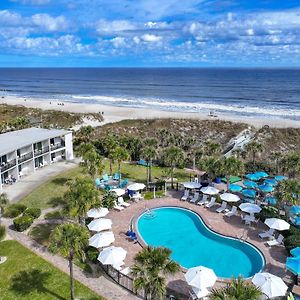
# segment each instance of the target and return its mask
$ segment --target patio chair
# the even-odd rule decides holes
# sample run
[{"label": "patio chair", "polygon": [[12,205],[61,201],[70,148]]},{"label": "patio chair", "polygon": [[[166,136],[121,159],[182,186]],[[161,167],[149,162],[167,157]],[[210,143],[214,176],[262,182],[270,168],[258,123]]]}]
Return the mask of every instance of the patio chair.
[{"label": "patio chair", "polygon": [[124,207],[123,207],[119,205],[115,202],[114,207],[112,207],[116,210],[120,211],[124,210]]},{"label": "patio chair", "polygon": [[204,194],[202,198],[197,204],[197,205],[201,205],[201,206],[208,203],[208,195]]},{"label": "patio chair", "polygon": [[198,201],[199,197],[199,192],[195,192],[195,193],[191,200],[189,201],[192,203],[196,203]]},{"label": "patio chair", "polygon": [[223,201],[220,207],[216,209],[216,212],[220,213],[224,211],[226,209],[227,203],[226,201]]},{"label": "patio chair", "polygon": [[118,198],[118,205],[126,207],[130,206],[130,204],[124,201],[123,197],[121,196],[119,197]]},{"label": "patio chair", "polygon": [[273,233],[274,235],[274,230],[275,229],[271,228],[267,231],[265,231],[258,234],[260,235],[258,235],[261,239],[268,238],[274,238]]},{"label": "patio chair", "polygon": [[105,181],[109,181],[109,177],[108,174],[104,174],[102,178],[104,182]]},{"label": "patio chair", "polygon": [[131,232],[130,237],[131,240],[136,241],[137,241],[137,236],[135,232]]},{"label": "patio chair", "polygon": [[117,173],[114,174],[113,179],[113,180],[117,181],[121,179],[121,174],[117,172]]},{"label": "patio chair", "polygon": [[278,246],[282,244],[284,239],[284,238],[280,233],[278,237],[276,237],[278,238],[270,241],[267,241],[268,246]]},{"label": "patio chair", "polygon": [[128,183],[128,179],[123,180],[120,184],[119,187],[120,188],[125,188],[126,187]]},{"label": "patio chair", "polygon": [[184,193],[184,194],[181,198],[182,201],[186,201],[188,199],[189,195],[189,190],[185,190]]},{"label": "patio chair", "polygon": [[231,217],[237,214],[237,207],[236,206],[232,206],[232,207],[231,211],[226,212],[225,215],[227,217]]},{"label": "patio chair", "polygon": [[215,203],[216,199],[215,197],[212,197],[209,203],[205,205],[206,208],[210,208],[214,206],[215,204],[216,206],[216,201]]}]

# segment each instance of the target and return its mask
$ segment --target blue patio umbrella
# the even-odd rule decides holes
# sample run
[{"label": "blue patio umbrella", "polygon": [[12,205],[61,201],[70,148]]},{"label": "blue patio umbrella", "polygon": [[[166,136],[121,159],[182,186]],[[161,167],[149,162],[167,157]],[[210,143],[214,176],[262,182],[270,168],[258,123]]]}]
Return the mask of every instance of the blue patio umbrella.
[{"label": "blue patio umbrella", "polygon": [[243,197],[244,196],[248,198],[255,198],[256,196],[256,191],[252,189],[246,189],[242,190]]},{"label": "blue patio umbrella", "polygon": [[244,198],[243,201],[247,203],[251,203],[255,204],[255,199],[253,198]]},{"label": "blue patio umbrella", "polygon": [[288,177],[282,175],[278,175],[274,177],[276,179],[274,180],[280,181],[288,179]]},{"label": "blue patio umbrella", "polygon": [[256,188],[258,185],[256,182],[248,180],[249,181],[244,181],[243,184],[244,185],[248,188]]},{"label": "blue patio umbrella", "polygon": [[300,257],[300,247],[295,247],[297,248],[293,248],[290,252],[294,257]]},{"label": "blue patio umbrella", "polygon": [[259,175],[255,174],[246,174],[245,177],[250,180],[255,181],[257,181],[261,179],[261,177]]},{"label": "blue patio umbrella", "polygon": [[300,206],[292,206],[290,209],[290,213],[291,215],[295,215],[300,214]]},{"label": "blue patio umbrella", "polygon": [[293,224],[297,226],[300,226],[300,217],[295,217],[297,218],[294,218]]},{"label": "blue patio umbrella", "polygon": [[273,196],[266,196],[265,199],[266,202],[271,205],[275,206],[277,202],[277,199]]},{"label": "blue patio umbrella", "polygon": [[296,275],[300,275],[300,257],[288,257],[286,263],[286,268]]},{"label": "blue patio umbrella", "polygon": [[265,193],[269,193],[273,191],[274,189],[275,188],[270,185],[264,184],[261,185],[258,186],[258,187],[260,190],[261,191]]},{"label": "blue patio umbrella", "polygon": [[260,177],[263,178],[270,176],[269,175],[269,174],[263,171],[259,171],[261,172],[256,172],[254,173],[255,175]]},{"label": "blue patio umbrella", "polygon": [[229,190],[233,192],[240,192],[242,189],[243,188],[239,185],[235,184],[230,184],[229,186]]},{"label": "blue patio umbrella", "polygon": [[277,180],[268,178],[269,179],[265,179],[264,182],[265,184],[269,185],[274,186],[278,184]]}]

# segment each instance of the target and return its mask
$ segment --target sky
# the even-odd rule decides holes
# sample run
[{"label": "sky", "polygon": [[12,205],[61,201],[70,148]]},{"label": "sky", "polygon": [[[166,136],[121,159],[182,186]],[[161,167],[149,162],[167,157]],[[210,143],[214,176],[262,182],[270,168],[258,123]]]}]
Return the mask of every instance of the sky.
[{"label": "sky", "polygon": [[239,0],[125,0],[0,0],[0,67],[300,67],[300,0]]}]

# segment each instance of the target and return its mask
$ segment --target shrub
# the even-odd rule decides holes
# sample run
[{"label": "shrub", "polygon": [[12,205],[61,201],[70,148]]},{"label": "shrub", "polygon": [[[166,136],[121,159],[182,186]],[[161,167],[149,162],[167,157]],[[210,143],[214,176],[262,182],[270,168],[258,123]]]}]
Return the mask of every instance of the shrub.
[{"label": "shrub", "polygon": [[41,209],[37,208],[28,208],[24,211],[23,215],[25,216],[29,216],[33,218],[34,219],[38,218],[41,214]]},{"label": "shrub", "polygon": [[97,262],[97,258],[99,254],[99,251],[93,247],[88,247],[86,251],[86,255],[89,261],[90,259],[90,261],[95,263]]},{"label": "shrub", "polygon": [[62,219],[64,216],[63,217],[63,213],[59,210],[51,212],[50,212],[45,215],[44,218],[47,219]]},{"label": "shrub", "polygon": [[27,208],[25,205],[16,203],[17,204],[12,204],[6,207],[3,215],[5,216],[3,217],[14,218],[18,216],[24,212]]},{"label": "shrub", "polygon": [[258,215],[258,216],[263,223],[267,218],[280,218],[278,209],[274,207],[270,206],[268,207],[264,207]]},{"label": "shrub", "polygon": [[262,162],[255,162],[253,165],[253,162],[246,162],[245,165],[245,172],[248,173],[253,173],[259,171],[264,171],[268,173],[274,173],[274,168],[270,163]]},{"label": "shrub", "polygon": [[291,235],[287,237],[284,241],[285,248],[289,251],[294,248],[299,246],[300,244],[300,235]]},{"label": "shrub", "polygon": [[20,216],[22,217],[15,218],[13,222],[16,230],[21,232],[25,230],[30,227],[33,222],[33,218],[29,216]]},{"label": "shrub", "polygon": [[107,192],[103,195],[102,202],[102,206],[109,209],[113,208],[116,200],[117,200],[117,196],[112,192],[109,191]]},{"label": "shrub", "polygon": [[0,225],[0,241],[4,239],[6,233],[6,229],[4,225]]}]

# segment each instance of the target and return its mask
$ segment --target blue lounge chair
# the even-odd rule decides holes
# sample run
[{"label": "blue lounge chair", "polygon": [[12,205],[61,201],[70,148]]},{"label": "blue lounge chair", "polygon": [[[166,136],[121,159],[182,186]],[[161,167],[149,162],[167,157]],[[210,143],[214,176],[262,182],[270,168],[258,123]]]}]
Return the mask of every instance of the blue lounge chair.
[{"label": "blue lounge chair", "polygon": [[105,190],[109,191],[113,189],[113,187],[107,184],[103,185],[105,186]]},{"label": "blue lounge chair", "polygon": [[148,166],[147,162],[145,160],[141,159],[140,159],[137,164],[143,166]]},{"label": "blue lounge chair", "polygon": [[104,182],[105,181],[109,181],[109,176],[106,174],[104,174],[102,178]]},{"label": "blue lounge chair", "polygon": [[123,180],[120,184],[119,187],[120,188],[125,188],[126,187],[128,183],[128,179]]},{"label": "blue lounge chair", "polygon": [[121,178],[121,174],[117,172],[117,173],[114,174],[113,179],[114,180],[120,180]]},{"label": "blue lounge chair", "polygon": [[130,236],[131,240],[136,241],[137,241],[137,237],[135,232],[131,232]]},{"label": "blue lounge chair", "polygon": [[95,181],[96,186],[98,189],[101,185],[102,184],[100,179],[98,178],[96,178]]}]

